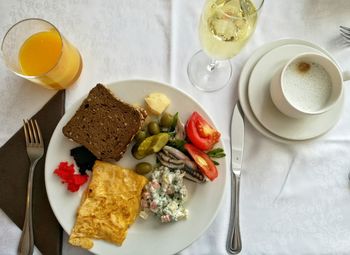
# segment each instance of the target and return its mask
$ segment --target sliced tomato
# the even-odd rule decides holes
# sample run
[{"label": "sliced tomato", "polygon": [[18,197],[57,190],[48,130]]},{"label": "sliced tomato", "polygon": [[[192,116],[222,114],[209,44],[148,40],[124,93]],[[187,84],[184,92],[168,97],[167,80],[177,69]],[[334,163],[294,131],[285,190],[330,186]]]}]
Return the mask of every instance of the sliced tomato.
[{"label": "sliced tomato", "polygon": [[212,149],[214,145],[218,142],[221,134],[214,128],[197,112],[193,112],[191,116],[188,120],[186,124],[186,133],[189,139],[192,143],[195,146],[199,149],[204,151]]},{"label": "sliced tomato", "polygon": [[212,181],[218,176],[218,172],[216,167],[212,160],[210,159],[208,155],[191,144],[185,144],[184,146],[185,148],[191,156],[197,165],[200,171]]}]

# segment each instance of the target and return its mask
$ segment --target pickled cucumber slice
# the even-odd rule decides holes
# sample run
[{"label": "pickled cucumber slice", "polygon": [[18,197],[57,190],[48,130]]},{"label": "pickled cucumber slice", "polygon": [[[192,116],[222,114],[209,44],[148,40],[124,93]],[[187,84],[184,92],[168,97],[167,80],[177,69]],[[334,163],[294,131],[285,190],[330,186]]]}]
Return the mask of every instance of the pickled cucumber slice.
[{"label": "pickled cucumber slice", "polygon": [[167,143],[169,140],[169,134],[167,133],[159,133],[159,134],[148,137],[145,139],[139,144],[137,144],[133,147],[132,152],[133,156],[137,159],[141,159],[151,154],[156,153],[162,149]]}]

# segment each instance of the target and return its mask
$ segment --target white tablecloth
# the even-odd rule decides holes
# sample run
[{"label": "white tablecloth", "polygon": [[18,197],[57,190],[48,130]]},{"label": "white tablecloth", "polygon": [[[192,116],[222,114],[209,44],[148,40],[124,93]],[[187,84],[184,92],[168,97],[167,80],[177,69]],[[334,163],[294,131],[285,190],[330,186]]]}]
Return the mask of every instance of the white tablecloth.
[{"label": "white tablecloth", "polygon": [[[255,49],[267,42],[286,37],[308,40],[328,49],[344,69],[350,69],[350,47],[346,48],[338,33],[339,25],[350,25],[350,0],[266,0],[255,34],[241,53],[232,60],[235,74],[230,85],[215,93],[203,93],[191,86],[186,73],[187,64],[191,56],[200,48],[197,31],[198,23],[203,1],[167,0],[132,1],[66,0],[59,1],[37,0],[0,0],[0,38],[11,25],[24,17],[41,17],[54,23],[61,31],[81,52],[84,64],[82,74],[76,85],[67,90],[66,107],[99,82],[106,83],[119,80],[139,78],[163,81],[184,90],[199,101],[213,118],[221,132],[225,146],[229,149],[229,127],[232,110],[238,96],[237,81],[243,64]],[[265,138],[247,122],[241,192],[241,228],[243,244],[242,254],[350,254],[350,193],[347,175],[350,168],[350,115],[350,102],[346,100],[344,112],[340,121],[330,132],[316,140],[302,145],[284,145]],[[21,126],[21,120],[34,114],[54,93],[19,78],[9,72],[1,61],[0,68],[0,146]],[[216,219],[204,235],[180,254],[226,254],[225,246],[229,214],[229,196],[226,196],[224,203]],[[19,232],[7,218],[0,214],[0,254],[16,254]],[[68,245],[65,238],[63,255],[88,253]],[[349,88],[345,88],[346,99],[350,96]]]}]

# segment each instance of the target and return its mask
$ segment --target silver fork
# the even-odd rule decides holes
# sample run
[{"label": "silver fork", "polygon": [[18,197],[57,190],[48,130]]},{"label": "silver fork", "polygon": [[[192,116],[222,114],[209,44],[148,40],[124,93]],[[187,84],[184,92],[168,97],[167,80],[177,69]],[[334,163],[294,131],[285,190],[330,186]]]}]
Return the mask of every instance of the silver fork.
[{"label": "silver fork", "polygon": [[23,120],[24,124],[24,130],[26,145],[27,153],[30,160],[30,165],[27,189],[27,191],[25,217],[22,233],[18,249],[18,255],[26,255],[33,254],[34,242],[33,230],[32,217],[32,193],[34,170],[37,163],[42,157],[44,153],[44,144],[40,129],[36,120]]},{"label": "silver fork", "polygon": [[350,43],[350,29],[349,27],[341,26],[340,27],[340,34],[342,35],[346,42]]}]

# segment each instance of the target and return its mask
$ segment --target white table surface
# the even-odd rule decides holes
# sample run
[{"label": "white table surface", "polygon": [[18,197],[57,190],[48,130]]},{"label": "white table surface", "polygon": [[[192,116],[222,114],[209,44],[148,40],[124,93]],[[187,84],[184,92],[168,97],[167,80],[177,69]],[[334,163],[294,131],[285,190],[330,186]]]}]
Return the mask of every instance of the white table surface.
[{"label": "white table surface", "polygon": [[[138,78],[162,81],[184,90],[199,101],[213,118],[221,132],[225,145],[229,149],[229,127],[232,110],[238,96],[237,83],[242,66],[255,49],[265,43],[282,38],[296,38],[308,40],[330,51],[343,69],[350,69],[350,47],[345,47],[338,33],[339,24],[350,26],[350,0],[266,0],[255,34],[241,53],[232,60],[234,76],[230,85],[215,93],[203,93],[191,86],[186,73],[187,64],[191,56],[200,48],[197,31],[199,17],[204,1],[170,0],[118,0],[64,0],[60,1],[38,0],[0,0],[0,38],[13,23],[27,17],[41,17],[54,23],[61,31],[81,52],[84,64],[81,76],[76,84],[67,90],[66,107],[99,82],[106,83],[120,80]],[[330,132],[314,141],[305,144],[291,145],[281,144],[265,138],[247,122],[241,192],[241,226],[243,245],[242,254],[350,254],[350,191],[347,176],[350,166],[350,117],[349,88],[345,88],[346,101],[344,112],[340,121]],[[0,65],[0,145],[4,144],[21,126],[21,120],[29,117],[45,104],[54,93],[17,77],[8,71],[1,60]],[[226,254],[225,246],[229,214],[229,196],[227,196],[216,219],[205,234],[179,254]],[[15,254],[20,231],[0,212],[0,254]],[[63,254],[89,254],[84,251],[67,245],[65,236]]]}]

